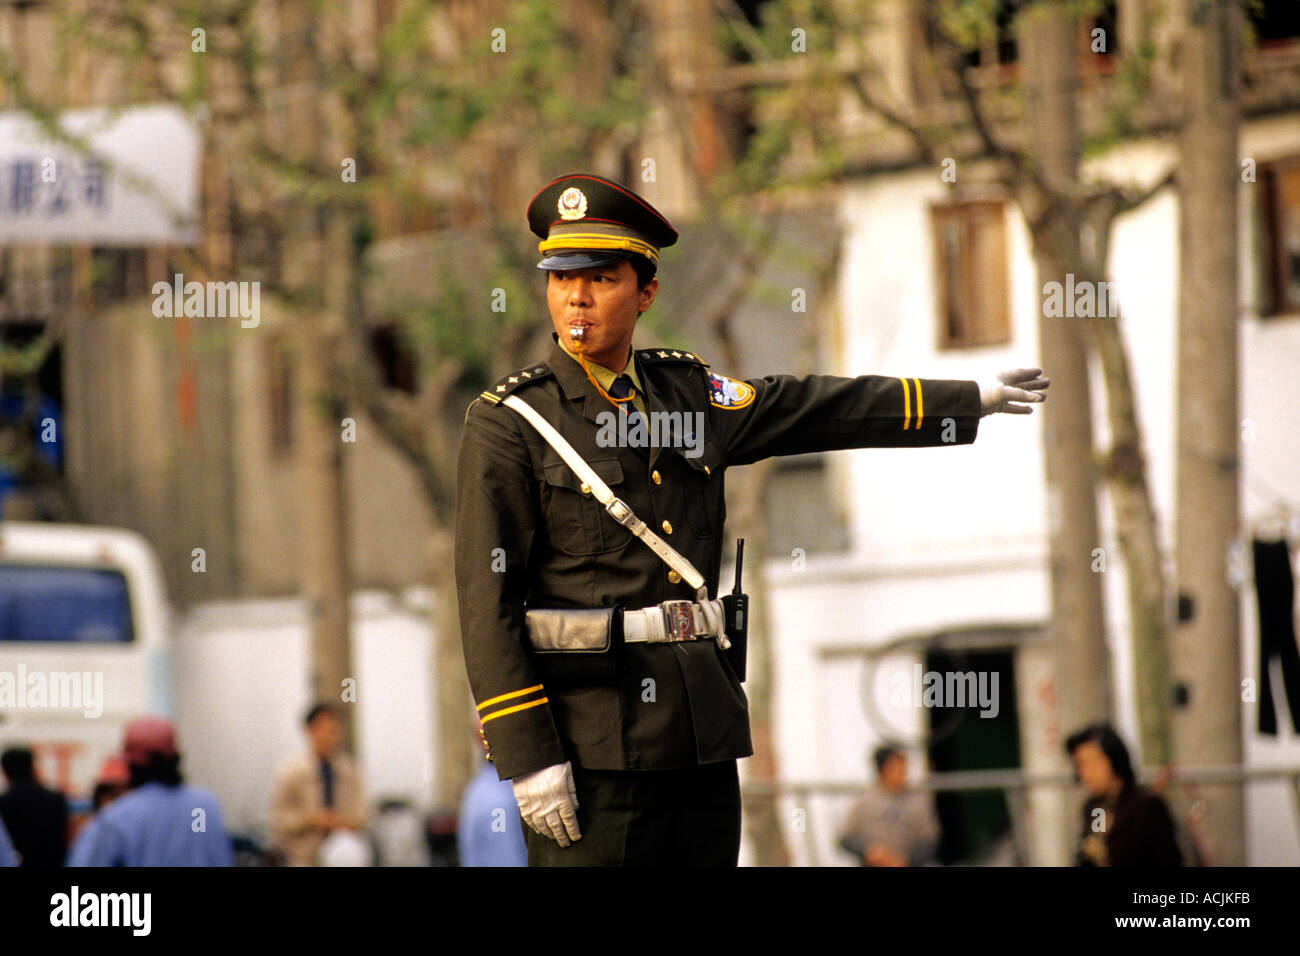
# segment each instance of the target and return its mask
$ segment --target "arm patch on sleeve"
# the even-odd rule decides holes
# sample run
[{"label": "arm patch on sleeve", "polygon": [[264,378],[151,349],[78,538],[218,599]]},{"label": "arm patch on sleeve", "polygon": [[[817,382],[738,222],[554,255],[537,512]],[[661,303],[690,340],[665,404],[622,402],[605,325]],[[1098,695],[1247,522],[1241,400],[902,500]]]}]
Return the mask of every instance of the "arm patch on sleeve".
[{"label": "arm patch on sleeve", "polygon": [[754,387],[745,382],[738,381],[710,371],[709,376],[710,404],[716,407],[731,410],[743,408],[749,405],[754,401],[756,394]]}]

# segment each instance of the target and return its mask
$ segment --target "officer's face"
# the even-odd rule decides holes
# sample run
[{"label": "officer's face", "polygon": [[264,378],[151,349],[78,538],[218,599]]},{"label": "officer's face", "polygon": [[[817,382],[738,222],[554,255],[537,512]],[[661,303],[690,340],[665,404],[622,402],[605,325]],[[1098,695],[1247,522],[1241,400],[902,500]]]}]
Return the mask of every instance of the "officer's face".
[{"label": "officer's face", "polygon": [[616,371],[622,371],[627,359],[638,314],[650,308],[659,285],[656,277],[643,289],[638,289],[636,273],[629,261],[622,260],[605,266],[567,271],[548,272],[548,304],[556,332],[566,346],[573,348],[569,330],[574,325],[584,325],[583,354],[595,363]]}]

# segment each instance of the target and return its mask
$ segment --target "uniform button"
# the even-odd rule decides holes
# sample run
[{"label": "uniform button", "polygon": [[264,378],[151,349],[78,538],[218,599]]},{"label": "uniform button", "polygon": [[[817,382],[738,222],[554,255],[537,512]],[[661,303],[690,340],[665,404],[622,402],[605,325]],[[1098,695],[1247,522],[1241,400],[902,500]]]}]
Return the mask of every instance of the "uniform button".
[{"label": "uniform button", "polygon": [[675,570],[670,570],[668,574],[668,580],[673,584],[679,583],[682,579],[680,574]]},{"label": "uniform button", "polygon": [[587,483],[583,482],[580,487],[583,494],[589,494],[591,490],[590,487]]},{"label": "uniform button", "polygon": [[662,481],[660,473],[657,470],[653,470],[651,476],[653,483],[657,485],[660,485]]},{"label": "uniform button", "polygon": [[711,475],[711,470],[709,466],[705,465],[704,468],[706,475]]},{"label": "uniform button", "polygon": [[663,520],[662,527],[665,533],[670,534],[672,533],[672,528],[671,523],[667,520]]}]

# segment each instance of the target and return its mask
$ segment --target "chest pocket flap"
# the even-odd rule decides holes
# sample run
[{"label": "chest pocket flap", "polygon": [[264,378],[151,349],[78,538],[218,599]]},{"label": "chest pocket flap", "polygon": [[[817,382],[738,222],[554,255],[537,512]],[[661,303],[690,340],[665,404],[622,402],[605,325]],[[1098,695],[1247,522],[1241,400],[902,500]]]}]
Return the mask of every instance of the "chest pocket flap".
[{"label": "chest pocket flap", "polygon": [[[604,553],[624,546],[631,536],[629,531],[613,520],[592,494],[582,492],[582,480],[562,459],[543,466],[548,494],[545,509],[547,526],[552,544],[559,551],[574,555],[590,555]],[[588,463],[594,472],[617,493],[624,479],[620,462],[616,458],[588,459]]]},{"label": "chest pocket flap", "polygon": [[[676,450],[684,463],[689,466],[685,508],[688,520],[694,533],[700,538],[712,538],[720,532],[725,516],[722,474],[725,465],[720,444],[712,440],[706,440],[701,448]],[[686,457],[689,450],[696,457]]]},{"label": "chest pocket flap", "polygon": [[713,477],[719,476],[723,464],[721,447],[717,441],[710,439],[704,442],[702,447],[673,449],[677,454],[681,456],[684,462],[704,476]]}]

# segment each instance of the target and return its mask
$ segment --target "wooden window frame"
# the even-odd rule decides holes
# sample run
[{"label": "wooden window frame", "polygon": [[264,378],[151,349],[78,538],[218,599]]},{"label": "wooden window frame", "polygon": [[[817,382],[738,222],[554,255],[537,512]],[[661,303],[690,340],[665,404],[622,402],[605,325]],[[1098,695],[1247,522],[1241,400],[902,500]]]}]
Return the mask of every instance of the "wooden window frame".
[{"label": "wooden window frame", "polygon": [[1259,270],[1256,286],[1260,299],[1260,318],[1274,318],[1293,317],[1300,313],[1300,291],[1293,296],[1288,291],[1285,243],[1281,241],[1283,190],[1280,177],[1287,174],[1296,177],[1294,215],[1300,218],[1300,156],[1288,156],[1276,160],[1260,163],[1257,172],[1259,189],[1257,230],[1258,248],[1256,263]]},{"label": "wooden window frame", "polygon": [[[934,258],[934,287],[936,347],[940,351],[1008,344],[1011,340],[1010,298],[1009,287],[1010,265],[1007,244],[1007,201],[1000,199],[971,199],[930,205],[930,224]],[[977,216],[990,214],[996,235],[992,241],[998,257],[997,274],[993,279],[994,307],[987,316],[979,309],[977,297],[970,295],[970,283],[981,281],[974,276],[974,230],[979,226]],[[971,316],[960,330],[954,327],[950,305],[954,292],[949,287],[949,258],[944,237],[946,221],[955,219],[958,223],[961,261],[958,265],[959,273],[957,283],[965,287],[957,292],[968,300],[963,310]]]}]

